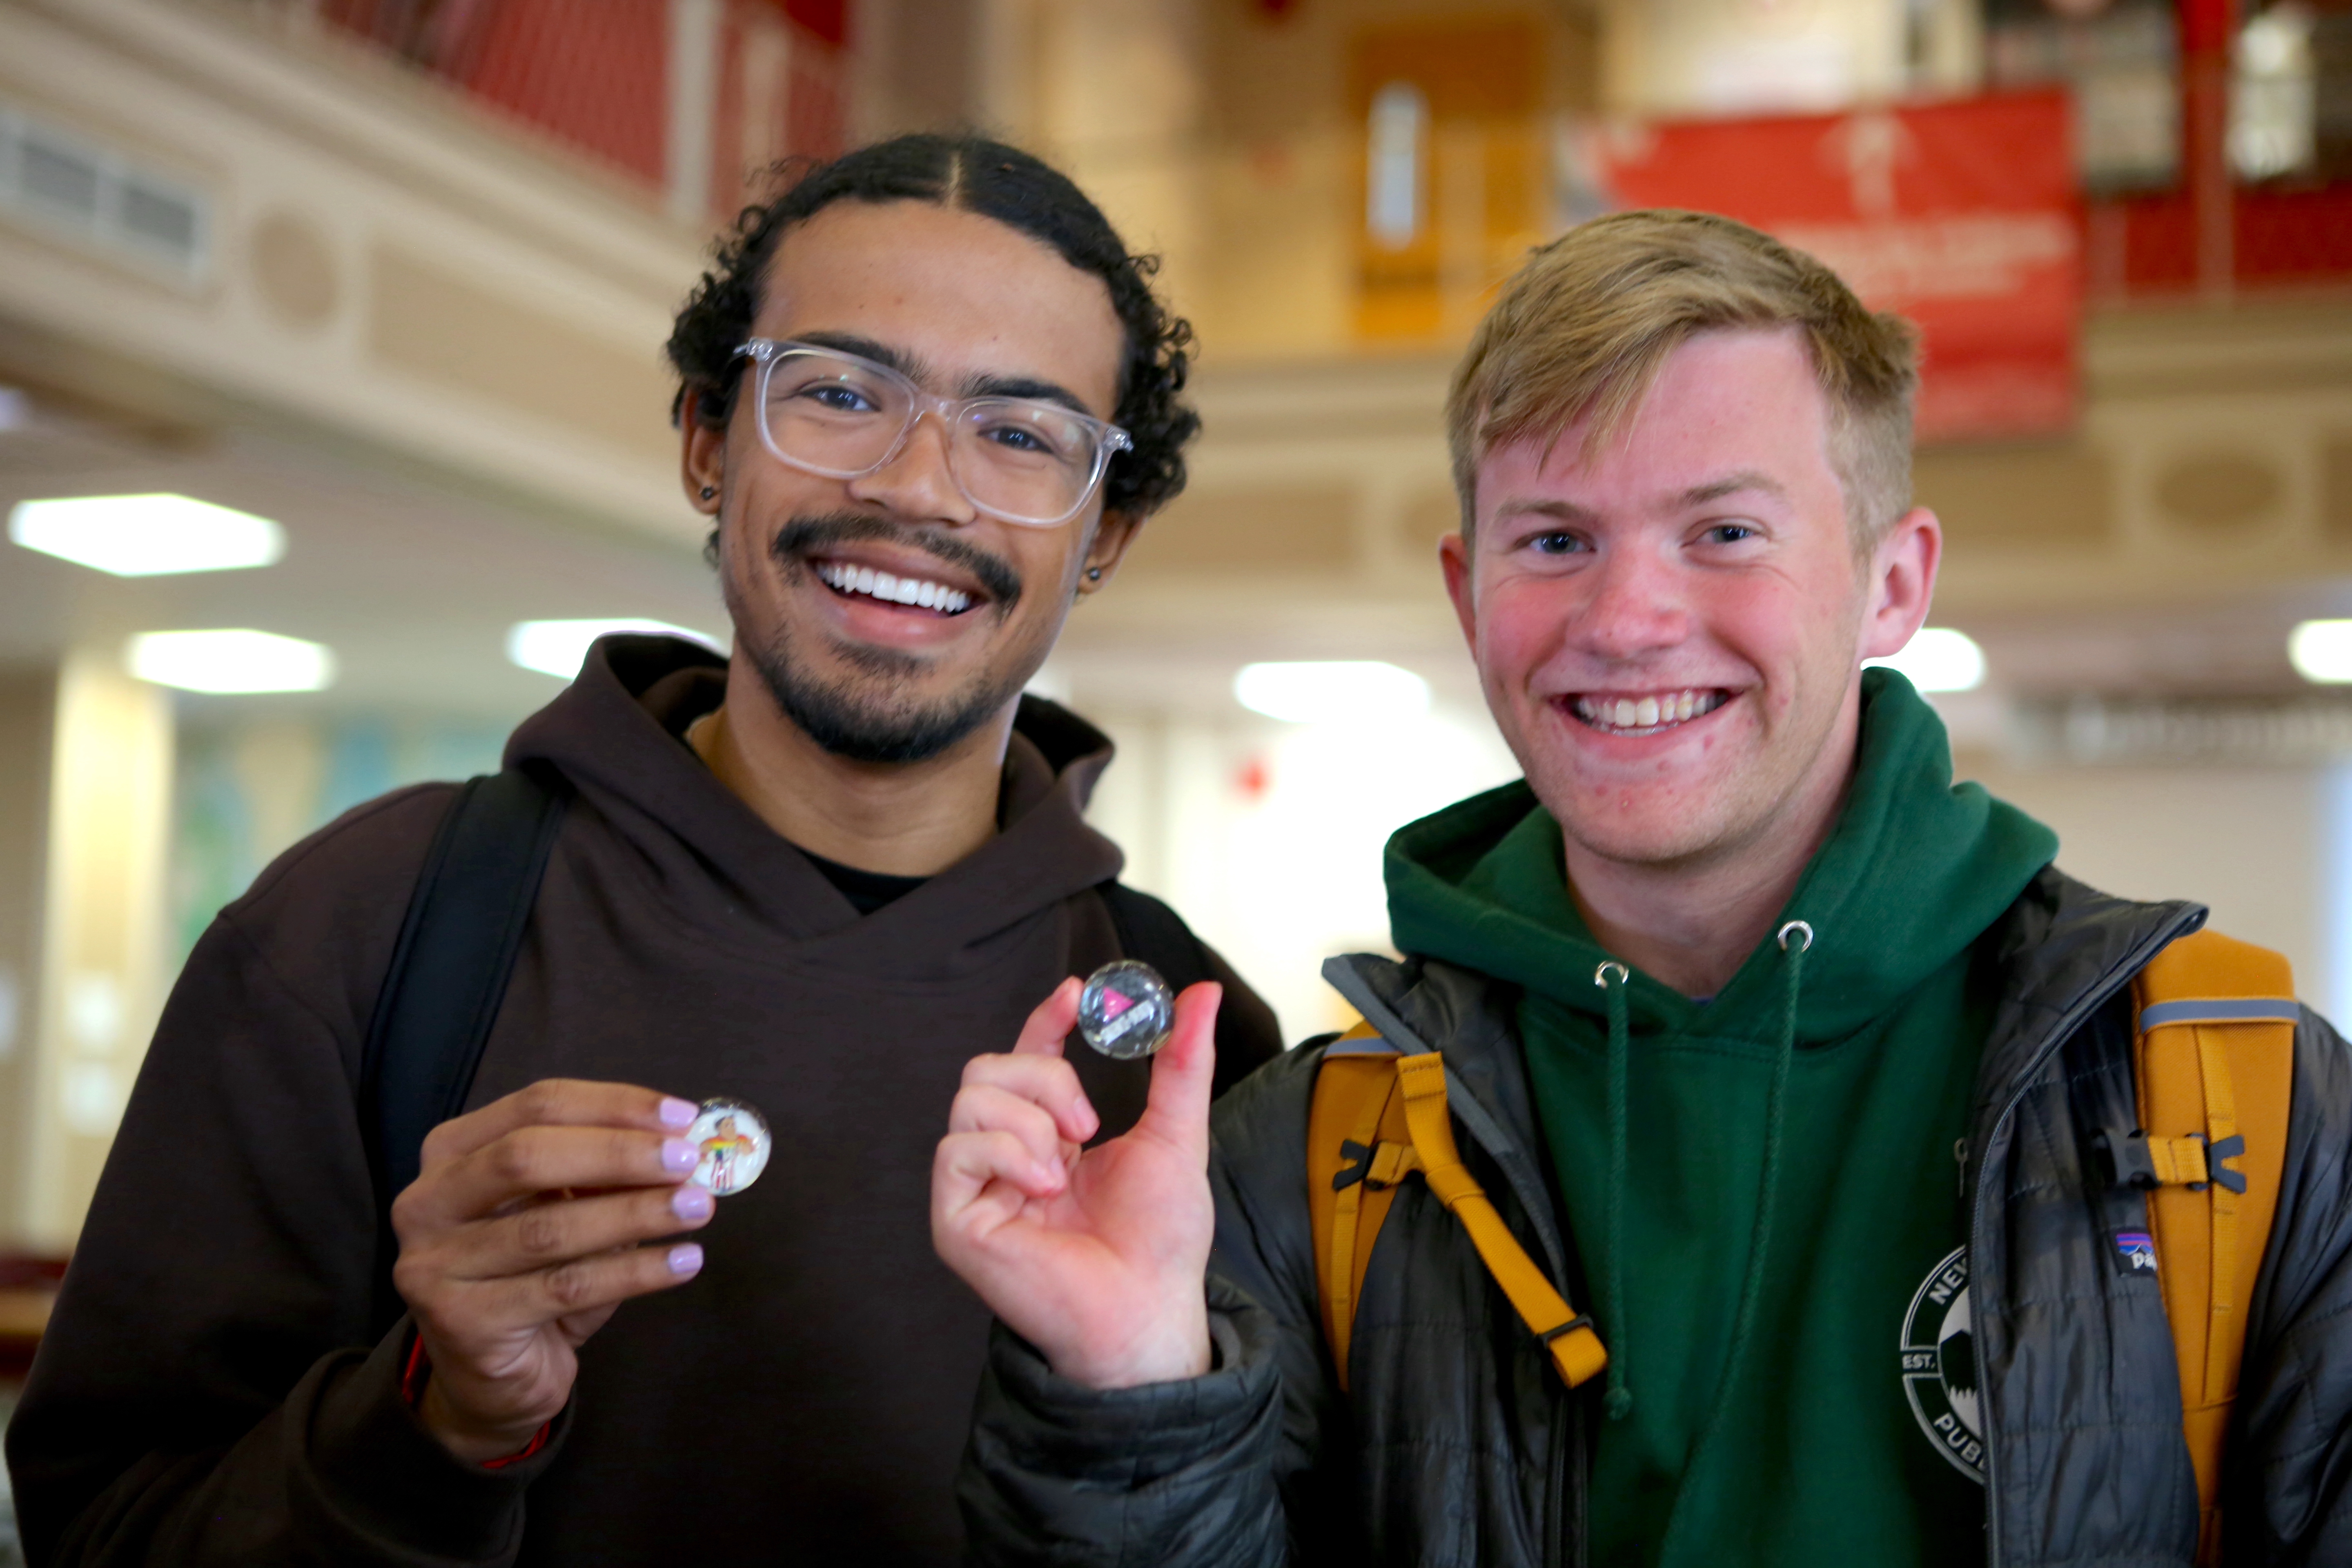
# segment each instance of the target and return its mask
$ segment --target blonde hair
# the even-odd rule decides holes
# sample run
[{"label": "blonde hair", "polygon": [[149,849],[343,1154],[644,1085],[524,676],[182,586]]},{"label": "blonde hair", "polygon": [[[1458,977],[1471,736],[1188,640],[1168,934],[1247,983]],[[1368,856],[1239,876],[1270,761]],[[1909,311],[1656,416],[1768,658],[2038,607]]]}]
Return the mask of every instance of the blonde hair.
[{"label": "blonde hair", "polygon": [[1828,458],[1841,482],[1855,551],[1864,556],[1910,504],[1913,401],[1916,384],[1916,331],[1895,314],[1871,312],[1827,267],[1757,230],[1714,215],[1670,209],[1616,213],[1582,224],[1532,253],[1478,327],[1454,377],[1447,402],[1448,440],[1467,540],[1474,533],[1475,468],[1492,449],[1531,436],[1560,434],[1589,415],[1582,450],[1589,458],[1635,412],[1672,352],[1696,334],[1724,329],[1800,329],[1829,409]]}]

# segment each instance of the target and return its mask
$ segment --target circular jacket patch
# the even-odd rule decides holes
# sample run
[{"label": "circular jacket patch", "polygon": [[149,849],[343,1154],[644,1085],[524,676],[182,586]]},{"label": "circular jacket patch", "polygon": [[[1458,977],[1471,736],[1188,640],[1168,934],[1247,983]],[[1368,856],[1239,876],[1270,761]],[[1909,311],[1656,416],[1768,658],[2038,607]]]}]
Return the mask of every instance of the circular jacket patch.
[{"label": "circular jacket patch", "polygon": [[1984,1453],[1979,1384],[1969,1297],[1969,1260],[1964,1245],[1937,1263],[1915,1294],[1905,1320],[1900,1345],[1902,1374],[1907,1398],[1924,1434],[1947,1461],[1980,1486],[1984,1480]]}]

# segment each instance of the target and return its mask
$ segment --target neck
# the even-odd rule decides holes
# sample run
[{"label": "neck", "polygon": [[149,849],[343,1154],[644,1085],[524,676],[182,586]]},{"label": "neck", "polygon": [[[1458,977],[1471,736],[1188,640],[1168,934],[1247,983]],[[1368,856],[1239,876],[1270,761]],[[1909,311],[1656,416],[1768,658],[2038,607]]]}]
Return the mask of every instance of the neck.
[{"label": "neck", "polygon": [[814,855],[864,870],[907,877],[933,876],[960,861],[995,836],[1003,763],[1017,701],[940,755],[912,764],[853,762],[826,752],[785,716],[745,660],[730,661],[725,704],[689,731],[688,741],[719,781],[782,837]]},{"label": "neck", "polygon": [[1712,996],[1720,991],[1775,926],[1810,861],[1832,831],[1849,787],[1856,752],[1857,724],[1850,703],[1818,765],[1774,814],[1734,845],[1695,858],[1665,863],[1623,861],[1598,855],[1570,837],[1566,843],[1566,874],[1572,898],[1595,939],[1606,952],[1688,996]]}]

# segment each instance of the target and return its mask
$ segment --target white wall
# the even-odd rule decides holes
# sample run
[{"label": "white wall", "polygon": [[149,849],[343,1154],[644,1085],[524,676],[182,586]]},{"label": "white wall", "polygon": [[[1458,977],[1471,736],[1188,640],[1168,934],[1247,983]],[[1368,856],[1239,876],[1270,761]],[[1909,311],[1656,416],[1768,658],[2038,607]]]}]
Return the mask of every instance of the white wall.
[{"label": "white wall", "polygon": [[2060,868],[2107,891],[2135,899],[2189,899],[2210,905],[2214,930],[2284,952],[2293,960],[2300,996],[2339,1020],[2352,1014],[2346,994],[2352,983],[2352,949],[2343,910],[2352,889],[2345,847],[2349,774],[2344,769],[2203,766],[2018,769],[1965,764],[1959,770],[2052,826],[2061,836]]},{"label": "white wall", "polygon": [[1465,796],[1518,776],[1518,770],[1484,711],[1441,703],[1418,719],[1372,727],[1282,724],[1234,710],[1231,717],[1096,716],[1120,747],[1089,816],[1129,853],[1126,880],[1166,899],[1266,997],[1292,1041],[1344,1024],[1353,1015],[1318,978],[1322,959],[1342,952],[1390,950],[1381,849],[1395,828]]}]

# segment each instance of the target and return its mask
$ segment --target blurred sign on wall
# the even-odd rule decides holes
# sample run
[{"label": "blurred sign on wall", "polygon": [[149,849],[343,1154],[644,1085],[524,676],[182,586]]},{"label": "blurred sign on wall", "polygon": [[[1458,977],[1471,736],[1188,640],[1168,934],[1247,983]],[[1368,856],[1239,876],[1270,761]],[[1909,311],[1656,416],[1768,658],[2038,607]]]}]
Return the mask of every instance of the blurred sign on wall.
[{"label": "blurred sign on wall", "polygon": [[2082,222],[2068,100],[2062,91],[2034,91],[1841,114],[1572,128],[1562,148],[1564,194],[1570,219],[1610,209],[1666,205],[1721,213],[1769,231],[1830,265],[1874,309],[1895,310],[1920,326],[1925,352],[1917,427],[1922,439],[2002,437],[2061,431],[2072,426],[2077,405],[2076,346],[2082,305]]}]

